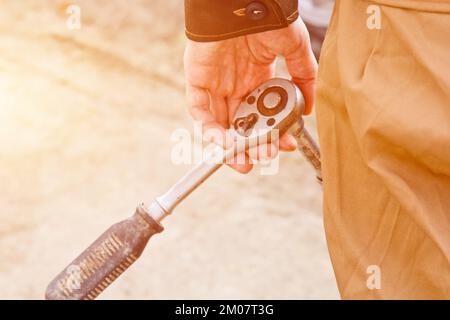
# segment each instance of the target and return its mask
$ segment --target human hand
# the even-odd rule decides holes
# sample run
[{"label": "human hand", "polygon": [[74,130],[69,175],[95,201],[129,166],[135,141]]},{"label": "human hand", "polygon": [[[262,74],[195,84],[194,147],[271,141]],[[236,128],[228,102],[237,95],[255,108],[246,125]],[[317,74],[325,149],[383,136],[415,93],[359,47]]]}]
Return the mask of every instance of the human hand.
[{"label": "human hand", "polygon": [[[308,31],[299,17],[295,22],[285,28],[258,33],[215,42],[196,42],[188,40],[185,51],[184,60],[187,98],[190,112],[194,119],[202,122],[204,133],[211,129],[220,130],[223,138],[219,138],[215,135],[211,137],[212,142],[226,146],[226,130],[229,126],[239,105],[246,95],[256,87],[274,76],[277,54],[285,57],[288,69],[293,81],[301,90],[305,99],[305,114],[309,114],[312,110],[314,102],[314,89],[317,70],[317,63],[311,49]],[[255,150],[249,150],[245,156],[245,161],[228,165],[242,173],[250,172],[252,165],[249,154],[256,155],[256,159],[271,157],[275,156],[278,148],[283,151],[291,151],[296,149],[296,140],[291,136],[286,134],[281,137],[277,143],[265,148],[265,156],[262,147]]]}]

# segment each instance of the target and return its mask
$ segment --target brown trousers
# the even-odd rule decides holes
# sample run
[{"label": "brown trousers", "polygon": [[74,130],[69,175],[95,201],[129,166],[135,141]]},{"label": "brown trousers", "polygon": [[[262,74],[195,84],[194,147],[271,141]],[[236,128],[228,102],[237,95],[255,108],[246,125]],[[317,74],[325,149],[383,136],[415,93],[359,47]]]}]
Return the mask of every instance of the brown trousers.
[{"label": "brown trousers", "polygon": [[[320,140],[323,158],[324,192],[324,217],[328,245],[341,296],[346,299],[450,299],[450,1],[398,0],[361,1],[338,0],[321,54],[316,107]],[[373,28],[373,9],[375,4],[380,10],[380,28]]]}]

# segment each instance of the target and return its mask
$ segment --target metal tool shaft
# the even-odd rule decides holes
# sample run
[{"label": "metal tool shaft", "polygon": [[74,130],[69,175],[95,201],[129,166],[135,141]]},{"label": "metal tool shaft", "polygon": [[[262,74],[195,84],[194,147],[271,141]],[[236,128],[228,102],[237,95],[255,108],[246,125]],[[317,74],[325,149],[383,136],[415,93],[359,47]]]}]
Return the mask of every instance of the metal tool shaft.
[{"label": "metal tool shaft", "polygon": [[226,150],[222,149],[220,146],[216,146],[211,153],[207,155],[206,159],[196,165],[180,179],[166,192],[162,195],[156,198],[149,206],[149,211],[153,219],[159,222],[161,221],[172,212],[177,205],[181,202],[199,186],[210,176],[221,167],[221,166],[232,153],[236,152],[236,149]]},{"label": "metal tool shaft", "polygon": [[224,149],[220,146],[216,146],[206,155],[205,159],[196,165],[180,179],[166,192],[152,201],[148,207],[152,218],[158,222],[160,222],[172,212],[177,205],[181,202],[207,179],[225,163],[229,160],[233,159],[236,155],[246,150],[251,147],[257,146],[259,139],[260,138],[256,137],[243,140],[236,141],[230,149]]}]

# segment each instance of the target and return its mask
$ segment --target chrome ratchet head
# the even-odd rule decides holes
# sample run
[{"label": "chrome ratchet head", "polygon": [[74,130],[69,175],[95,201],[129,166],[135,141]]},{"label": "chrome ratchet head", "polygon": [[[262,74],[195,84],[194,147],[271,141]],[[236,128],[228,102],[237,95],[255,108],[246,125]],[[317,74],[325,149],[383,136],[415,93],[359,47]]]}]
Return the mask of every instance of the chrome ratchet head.
[{"label": "chrome ratchet head", "polygon": [[240,105],[235,114],[230,132],[237,140],[243,139],[251,141],[263,138],[269,139],[265,141],[275,140],[282,136],[287,130],[297,122],[304,110],[304,98],[300,91],[294,83],[286,79],[278,78],[273,78],[260,85],[247,96]]}]

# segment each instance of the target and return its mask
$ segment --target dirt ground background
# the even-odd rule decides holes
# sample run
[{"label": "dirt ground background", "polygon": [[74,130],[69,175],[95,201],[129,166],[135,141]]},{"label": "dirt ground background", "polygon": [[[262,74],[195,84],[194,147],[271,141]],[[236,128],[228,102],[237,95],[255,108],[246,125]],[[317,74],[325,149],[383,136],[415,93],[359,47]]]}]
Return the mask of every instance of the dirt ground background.
[{"label": "dirt ground background", "polygon": [[[169,138],[173,130],[183,127],[192,130],[184,99],[182,55],[184,43],[182,4],[180,0],[95,0],[72,1],[81,7],[81,30],[69,30],[66,26],[68,1],[5,0],[0,2],[0,299],[41,299],[50,280],[111,224],[130,216],[140,201],[148,202],[176,181],[190,166],[172,166],[169,155],[174,144]],[[321,189],[315,182],[314,173],[299,153],[282,154],[280,172],[273,176],[261,176],[258,169],[245,177],[226,168],[221,169],[175,211],[173,216],[164,221],[165,232],[154,238],[140,260],[100,297],[106,299],[223,298],[257,298],[334,299],[338,295],[325,241],[321,212]],[[315,121],[308,118],[308,124],[312,129]]]}]

